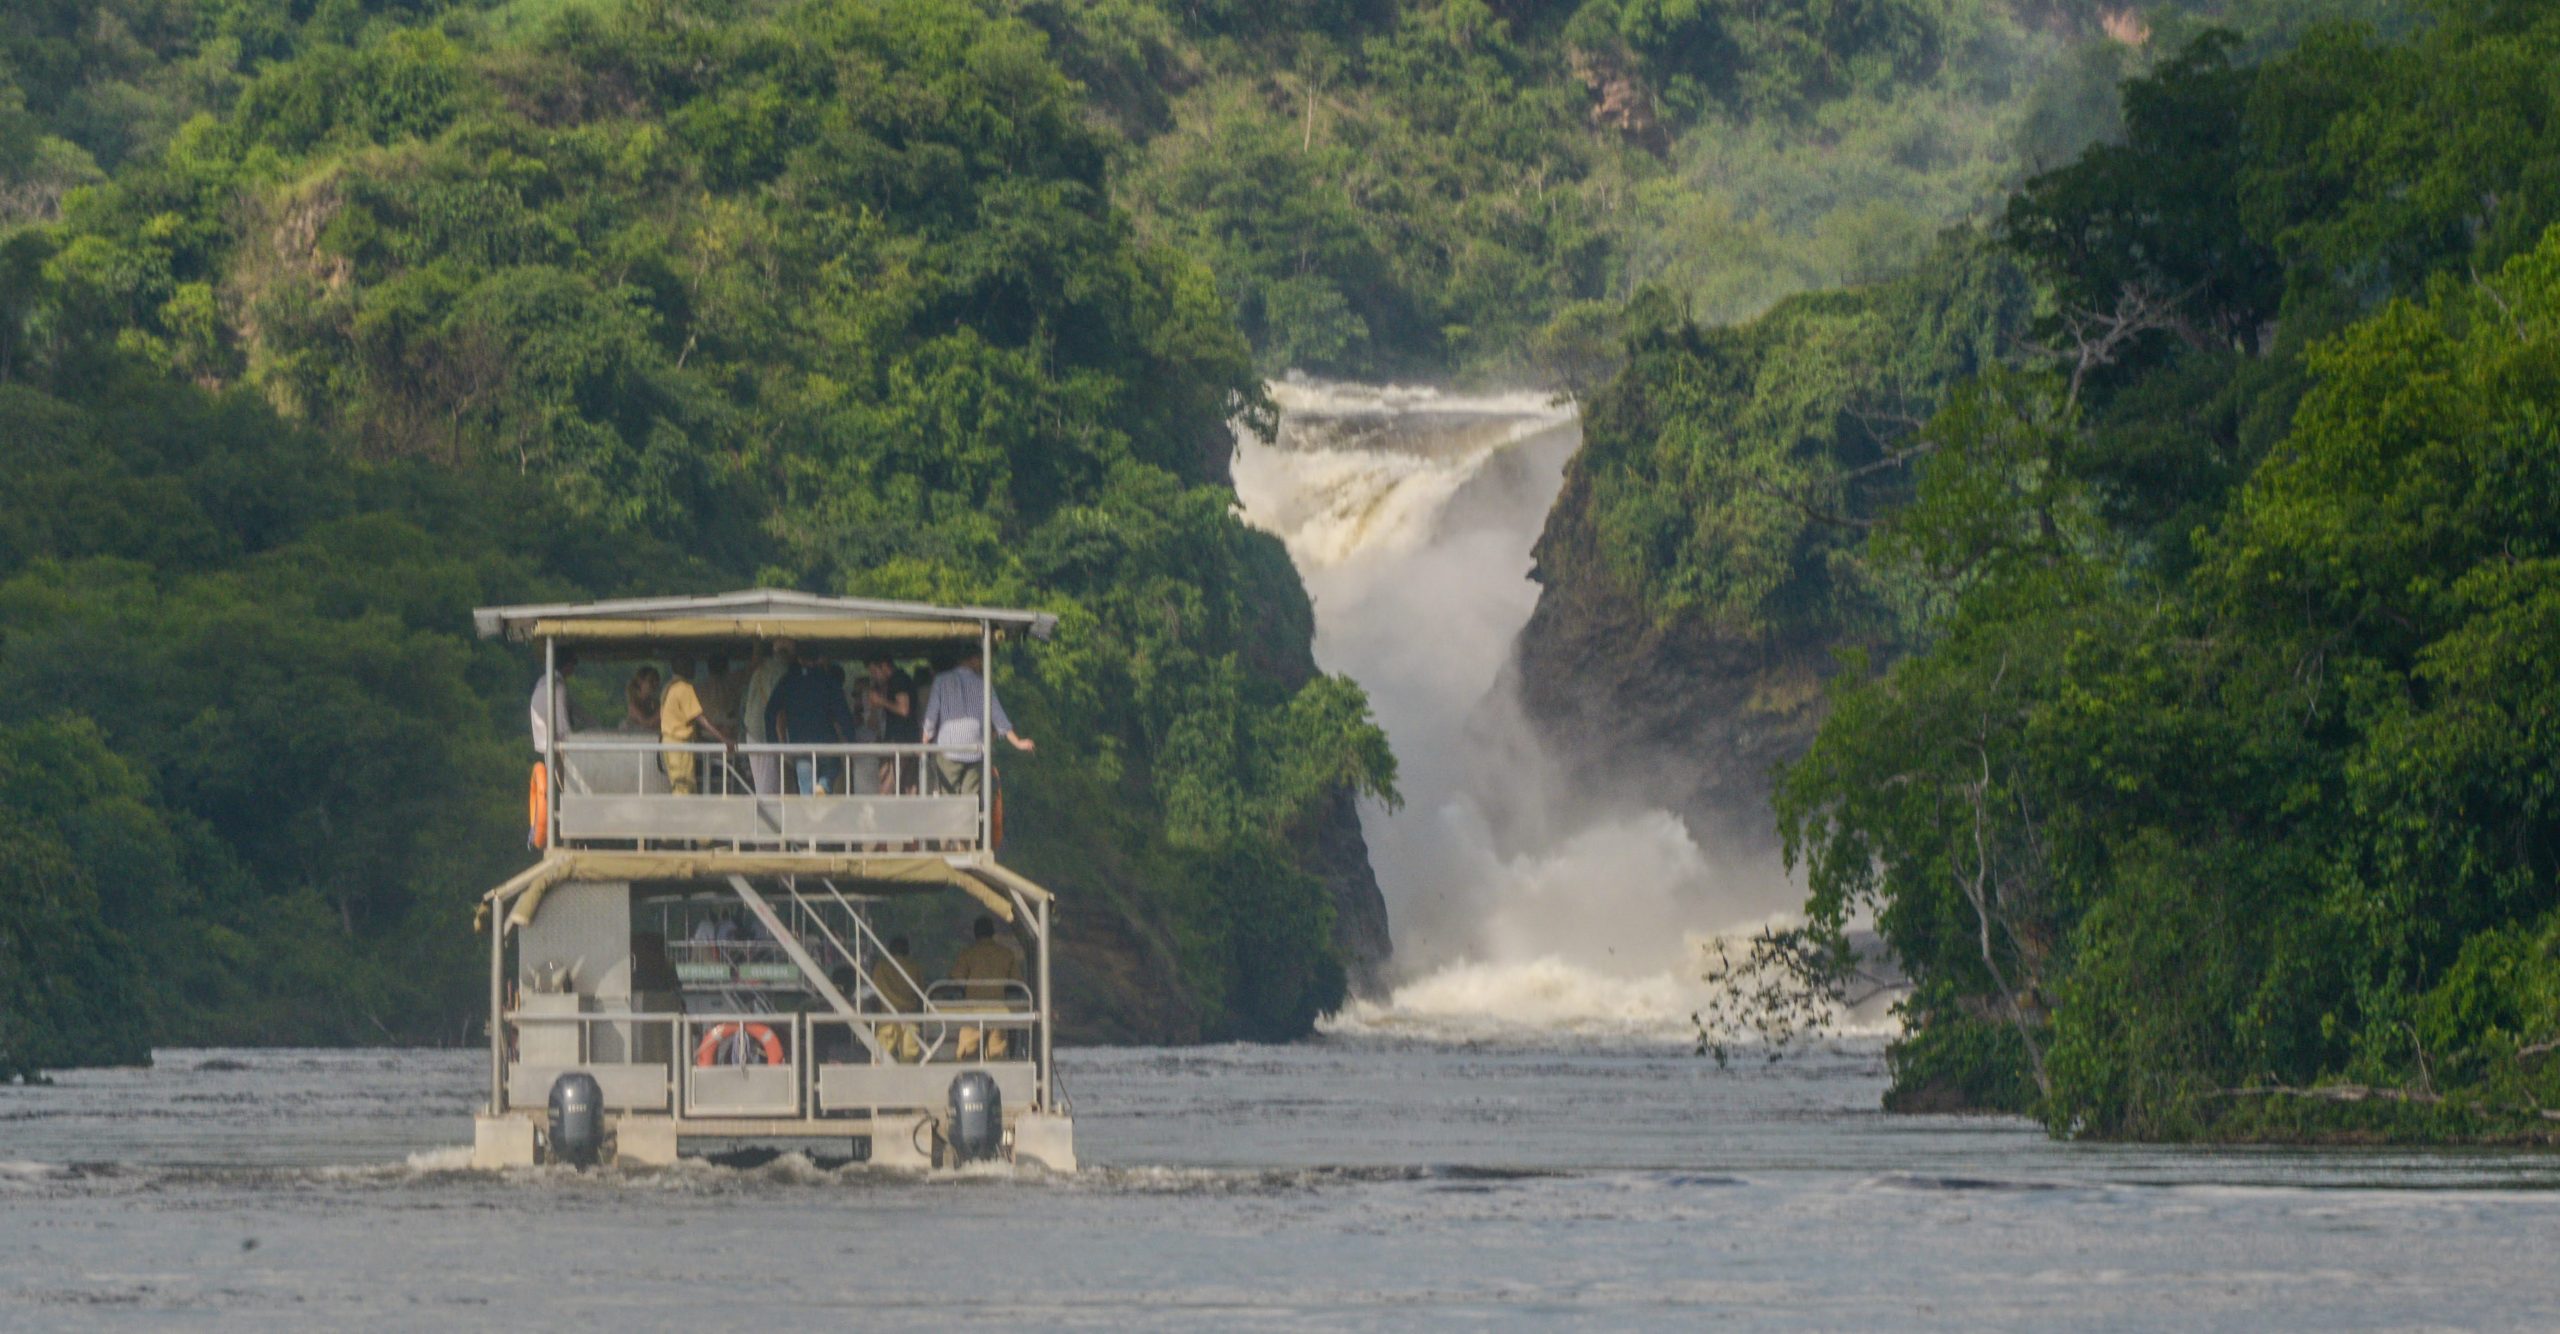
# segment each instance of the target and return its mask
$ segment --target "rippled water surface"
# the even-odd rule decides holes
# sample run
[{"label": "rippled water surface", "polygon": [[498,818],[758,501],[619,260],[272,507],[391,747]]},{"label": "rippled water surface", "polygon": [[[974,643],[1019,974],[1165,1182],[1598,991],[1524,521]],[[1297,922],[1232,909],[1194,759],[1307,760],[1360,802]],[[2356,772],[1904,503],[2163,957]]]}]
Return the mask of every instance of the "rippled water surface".
[{"label": "rippled water surface", "polygon": [[1677,1050],[1466,1049],[1335,1039],[1288,1048],[1081,1051],[1063,1054],[1088,1169],[1076,1176],[881,1176],[784,1159],[759,1168],[483,1175],[459,1169],[480,1068],[476,1053],[173,1051],[148,1070],[80,1073],[49,1089],[0,1089],[0,1328],[87,1328],[117,1320],[224,1328],[464,1327],[714,1329],[773,1323],[1224,1328],[1523,1323],[1775,1327],[2560,1328],[2560,1282],[2549,1259],[2560,1225],[2560,1157],[2486,1153],[2194,1152],[2059,1145],[2017,1121],[1882,1116],[1880,1059],[1871,1043],[1725,1070]]}]

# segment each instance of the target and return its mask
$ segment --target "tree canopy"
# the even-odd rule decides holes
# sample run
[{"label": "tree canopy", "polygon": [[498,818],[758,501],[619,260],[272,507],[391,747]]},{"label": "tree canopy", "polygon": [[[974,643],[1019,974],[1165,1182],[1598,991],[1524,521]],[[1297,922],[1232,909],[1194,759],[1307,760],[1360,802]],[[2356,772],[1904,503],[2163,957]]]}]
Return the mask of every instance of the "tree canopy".
[{"label": "tree canopy", "polygon": [[2050,294],[2045,341],[1955,390],[1923,429],[1917,488],[1868,543],[1866,558],[1938,590],[1911,655],[1876,673],[1844,675],[1817,744],[1785,777],[1780,812],[1824,930],[1870,912],[1916,981],[1900,1080],[1985,1090],[2067,1132],[2136,1136],[2535,1136],[2555,1095],[2552,749],[2551,596],[2560,207],[2540,193],[2532,149],[2550,123],[2548,80],[2500,77],[2560,56],[2560,19],[2512,5],[2444,4],[2425,31],[2397,42],[2334,26],[2255,66],[2206,38],[2127,93],[2128,138],[2029,184],[2008,210],[2007,238]]},{"label": "tree canopy", "polygon": [[[638,3],[567,7],[539,21],[475,7],[374,9],[336,30],[294,25],[222,96],[0,236],[0,424],[19,482],[0,504],[0,725],[85,738],[123,774],[112,795],[163,822],[169,855],[107,873],[66,834],[33,846],[10,873],[51,882],[48,911],[92,916],[99,958],[138,949],[153,1041],[458,1037],[473,1001],[467,905],[521,855],[519,741],[528,665],[465,637],[475,603],[782,583],[826,591],[1038,606],[1061,616],[1059,644],[1006,665],[1014,711],[1051,743],[1014,794],[1025,862],[1104,906],[1091,929],[1164,942],[1163,1009],[1109,1021],[1164,1036],[1293,1034],[1340,999],[1344,973],[1308,843],[1342,791],[1392,793],[1392,760],[1356,686],[1313,670],[1308,603],[1277,543],[1240,523],[1224,473],[1233,419],[1267,415],[1246,343],[1198,261],[1141,237],[1110,196],[1112,145],[1031,25],[969,5],[814,0],[768,10]],[[1127,812],[1109,823],[1062,818],[1079,804]]]}]

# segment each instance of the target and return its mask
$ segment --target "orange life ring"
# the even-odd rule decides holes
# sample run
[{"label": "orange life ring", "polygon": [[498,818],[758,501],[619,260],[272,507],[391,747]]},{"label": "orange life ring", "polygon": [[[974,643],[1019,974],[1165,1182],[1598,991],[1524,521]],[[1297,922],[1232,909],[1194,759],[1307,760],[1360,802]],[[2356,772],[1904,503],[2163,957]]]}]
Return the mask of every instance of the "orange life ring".
[{"label": "orange life ring", "polygon": [[[723,1023],[710,1030],[698,1046],[695,1055],[695,1066],[708,1068],[715,1065],[719,1045],[741,1032],[741,1024]],[[759,1043],[767,1066],[784,1064],[783,1046],[773,1031],[763,1024],[750,1023],[743,1026],[744,1035]]]},{"label": "orange life ring", "polygon": [[528,815],[531,844],[536,851],[547,847],[548,835],[548,789],[546,764],[537,760],[532,766],[528,794]]}]

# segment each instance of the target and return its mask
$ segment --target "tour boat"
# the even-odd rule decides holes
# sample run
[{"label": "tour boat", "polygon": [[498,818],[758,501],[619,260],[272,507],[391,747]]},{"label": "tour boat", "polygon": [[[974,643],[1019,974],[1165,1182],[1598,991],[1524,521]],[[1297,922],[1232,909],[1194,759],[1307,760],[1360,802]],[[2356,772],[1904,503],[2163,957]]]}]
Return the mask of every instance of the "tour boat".
[{"label": "tour boat", "polygon": [[[538,647],[545,675],[528,694],[542,716],[528,790],[528,841],[540,859],[484,896],[480,922],[489,935],[488,1103],[476,1118],[473,1163],[494,1169],[548,1162],[666,1164],[680,1156],[768,1146],[884,1167],[927,1169],[987,1160],[1075,1170],[1071,1109],[1053,1067],[1052,894],[997,859],[1003,816],[991,735],[961,745],[663,742],[655,731],[573,727],[559,682],[604,679],[616,686],[638,665],[725,658],[728,676],[690,683],[714,708],[739,706],[754,664],[787,642],[800,656],[842,662],[858,690],[864,662],[980,659],[978,718],[994,718],[996,647],[1053,634],[1050,614],[754,590],[722,595],[486,608],[474,612],[479,635]],[[886,947],[901,932],[938,958],[988,930],[1018,966],[954,982]],[[976,755],[977,784],[937,782],[936,770]],[[692,792],[669,781],[690,763]]]}]

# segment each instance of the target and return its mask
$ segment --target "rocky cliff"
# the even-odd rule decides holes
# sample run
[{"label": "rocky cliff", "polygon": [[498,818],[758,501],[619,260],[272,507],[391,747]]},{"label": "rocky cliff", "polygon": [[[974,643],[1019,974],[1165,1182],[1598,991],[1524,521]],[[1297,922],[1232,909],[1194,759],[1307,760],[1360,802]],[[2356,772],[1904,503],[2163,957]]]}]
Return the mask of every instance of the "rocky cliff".
[{"label": "rocky cliff", "polygon": [[1536,550],[1537,607],[1517,641],[1513,666],[1526,716],[1576,791],[1595,803],[1634,799],[1681,815],[1696,838],[1734,848],[1768,847],[1776,838],[1769,803],[1772,769],[1802,753],[1822,720],[1824,680],[1835,662],[1831,640],[1729,634],[1699,617],[1657,623],[1598,559],[1587,471],[1577,456]]}]

